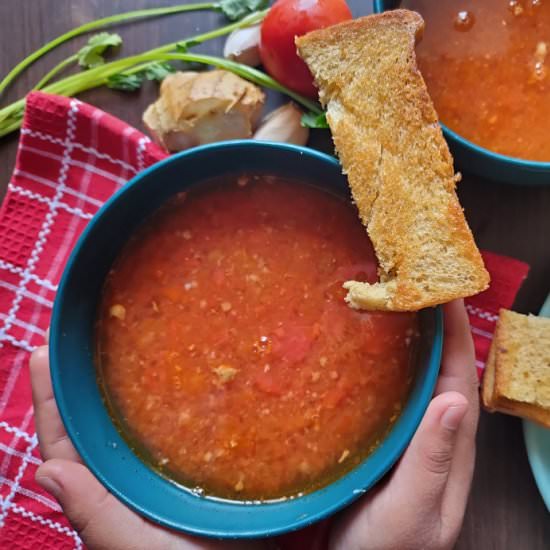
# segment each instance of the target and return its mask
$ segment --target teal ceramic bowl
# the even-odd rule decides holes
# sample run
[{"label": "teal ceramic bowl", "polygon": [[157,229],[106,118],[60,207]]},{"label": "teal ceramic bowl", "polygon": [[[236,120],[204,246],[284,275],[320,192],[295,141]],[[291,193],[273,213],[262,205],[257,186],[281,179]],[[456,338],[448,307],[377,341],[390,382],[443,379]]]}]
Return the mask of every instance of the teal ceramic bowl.
[{"label": "teal ceramic bowl", "polygon": [[89,224],[77,244],[68,262],[58,289],[51,323],[50,352],[52,380],[58,408],[70,438],[85,463],[109,491],[134,510],[153,521],[170,528],[199,535],[222,538],[252,538],[274,535],[299,528],[321,519],[349,504],[374,485],[392,466],[403,452],[415,431],[430,401],[439,369],[442,343],[442,314],[439,308],[420,312],[422,334],[417,373],[412,390],[402,414],[380,446],[354,470],[324,488],[301,497],[268,503],[242,503],[200,496],[162,476],[150,468],[135,455],[109,416],[96,380],[94,364],[94,325],[103,282],[113,262],[133,231],[170,196],[208,178],[244,171],[287,176],[348,196],[346,180],[337,161],[330,156],[305,148],[265,142],[237,141],[204,146],[175,155],[140,173],[107,202]]},{"label": "teal ceramic bowl", "polygon": [[[443,124],[441,124],[442,130],[455,160],[456,167],[465,173],[470,173],[496,182],[523,185],[550,185],[550,162],[544,162],[530,161],[495,153],[464,138]],[[399,8],[401,0],[374,0],[374,13],[380,13],[384,11]]]}]

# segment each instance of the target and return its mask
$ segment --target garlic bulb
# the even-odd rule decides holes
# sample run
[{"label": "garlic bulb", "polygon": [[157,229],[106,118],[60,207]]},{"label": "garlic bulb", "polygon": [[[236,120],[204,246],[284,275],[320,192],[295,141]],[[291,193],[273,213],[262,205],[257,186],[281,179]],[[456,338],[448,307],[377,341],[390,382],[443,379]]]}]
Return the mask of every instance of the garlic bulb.
[{"label": "garlic bulb", "polygon": [[265,141],[273,141],[290,143],[298,145],[305,145],[309,137],[309,129],[302,126],[301,123],[302,112],[294,103],[290,102],[270,113],[261,121],[260,125],[253,136],[253,139]]},{"label": "garlic bulb", "polygon": [[259,50],[260,36],[260,25],[256,25],[233,31],[227,38],[224,48],[224,57],[231,60],[253,67],[257,66],[261,63]]}]

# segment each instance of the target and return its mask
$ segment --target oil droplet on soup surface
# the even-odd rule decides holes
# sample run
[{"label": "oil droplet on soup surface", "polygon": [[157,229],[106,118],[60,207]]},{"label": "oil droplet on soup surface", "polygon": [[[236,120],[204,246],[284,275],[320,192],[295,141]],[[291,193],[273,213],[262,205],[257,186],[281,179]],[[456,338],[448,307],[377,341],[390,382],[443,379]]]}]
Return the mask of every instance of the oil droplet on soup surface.
[{"label": "oil droplet on soup surface", "polygon": [[454,28],[459,31],[464,32],[470,30],[473,26],[475,22],[475,18],[473,13],[469,11],[463,10],[458,12],[454,21]]}]

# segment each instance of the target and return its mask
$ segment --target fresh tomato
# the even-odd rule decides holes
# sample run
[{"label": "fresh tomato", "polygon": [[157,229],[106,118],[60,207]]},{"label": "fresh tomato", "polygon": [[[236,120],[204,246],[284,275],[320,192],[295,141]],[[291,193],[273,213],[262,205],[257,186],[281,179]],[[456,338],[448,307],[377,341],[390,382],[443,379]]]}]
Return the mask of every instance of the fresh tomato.
[{"label": "fresh tomato", "polygon": [[317,91],[313,84],[313,78],[305,63],[298,57],[294,40],[296,36],[301,36],[312,30],[327,27],[353,17],[345,0],[277,0],[271,8],[262,24],[261,33],[260,53],[262,62],[267,71],[276,79],[289,88],[301,94],[313,98],[317,98]]}]

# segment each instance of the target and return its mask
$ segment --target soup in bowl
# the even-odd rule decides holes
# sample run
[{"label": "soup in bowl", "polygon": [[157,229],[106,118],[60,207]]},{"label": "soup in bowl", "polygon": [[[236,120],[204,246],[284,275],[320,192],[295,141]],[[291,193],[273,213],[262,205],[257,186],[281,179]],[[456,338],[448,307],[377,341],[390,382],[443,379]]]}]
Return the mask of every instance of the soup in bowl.
[{"label": "soup in bowl", "polygon": [[425,20],[425,30],[416,50],[418,64],[424,78],[459,169],[503,182],[523,184],[550,184],[550,148],[547,138],[547,122],[550,109],[549,33],[550,29],[550,3],[538,0],[374,0],[376,12],[397,8],[405,8],[419,12]]},{"label": "soup in bowl", "polygon": [[256,537],[280,533],[309,524],[346,505],[370,488],[395,462],[411,439],[433,392],[441,351],[441,312],[437,309],[415,313],[356,312],[345,304],[342,283],[350,278],[376,281],[376,260],[366,232],[359,220],[337,162],[331,157],[303,148],[270,143],[233,142],[196,149],[168,159],[139,175],[106,204],[82,235],[61,281],[52,321],[51,361],[55,395],[68,432],[84,461],[109,490],[140,513],[164,525],[192,533],[221,537]]}]

